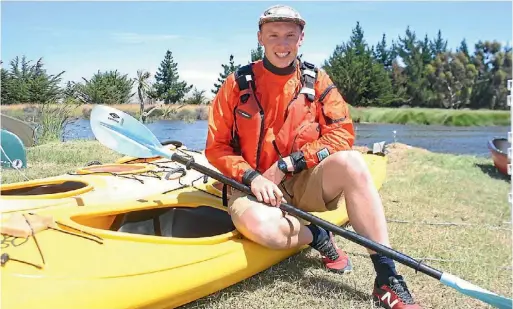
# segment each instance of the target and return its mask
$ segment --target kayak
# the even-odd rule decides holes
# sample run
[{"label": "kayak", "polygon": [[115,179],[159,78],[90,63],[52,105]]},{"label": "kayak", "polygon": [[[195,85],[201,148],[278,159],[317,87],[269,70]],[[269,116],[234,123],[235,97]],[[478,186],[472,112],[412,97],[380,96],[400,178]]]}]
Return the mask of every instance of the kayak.
[{"label": "kayak", "polygon": [[490,151],[492,157],[493,163],[499,172],[505,175],[508,175],[508,164],[511,162],[508,158],[508,150],[511,146],[506,138],[496,138],[488,141],[488,147]]},{"label": "kayak", "polygon": [[[4,264],[0,269],[2,289],[1,307],[5,309],[32,308],[85,308],[89,309],[102,308],[176,308],[235,284],[264,270],[307,247],[296,248],[288,250],[270,250],[243,237],[235,228],[223,204],[219,187],[201,181],[194,185],[176,189],[171,192],[149,195],[142,199],[116,200],[97,200],[93,207],[49,207],[36,210],[33,215],[17,213],[12,213],[2,218],[2,228],[12,232],[2,235],[2,259]],[[387,157],[379,155],[363,154],[370,169],[375,186],[379,189],[385,180]],[[345,206],[333,211],[312,214],[340,226],[349,223]],[[36,232],[34,236],[26,237],[20,230],[28,231],[25,219],[32,223]]]},{"label": "kayak", "polygon": [[[80,207],[94,205],[107,199],[115,201],[126,200],[132,200],[154,194],[166,192],[204,180],[203,175],[193,169],[187,170],[184,165],[162,158],[157,158],[143,162],[126,164],[122,161],[128,161],[132,159],[128,157],[121,159],[119,163],[113,163],[94,165],[79,168],[71,173],[39,179],[2,185],[0,192],[0,212],[5,213],[32,210],[48,207],[76,206]],[[177,150],[202,164],[209,164],[201,152],[190,151],[184,147]],[[209,184],[213,183],[213,179],[206,179]]]},{"label": "kayak", "polygon": [[15,134],[19,138],[20,138],[23,143],[24,147],[31,147],[35,145],[36,139],[36,130],[28,123],[21,120],[4,114],[0,114],[0,125],[1,129],[4,129]]}]

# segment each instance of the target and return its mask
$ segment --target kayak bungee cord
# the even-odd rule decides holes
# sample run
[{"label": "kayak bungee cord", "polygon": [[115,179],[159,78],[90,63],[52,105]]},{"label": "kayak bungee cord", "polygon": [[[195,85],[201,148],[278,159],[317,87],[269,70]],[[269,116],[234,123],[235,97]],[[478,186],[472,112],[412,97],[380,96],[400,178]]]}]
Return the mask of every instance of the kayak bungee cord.
[{"label": "kayak bungee cord", "polygon": [[[138,158],[147,158],[161,156],[186,165],[187,169],[191,168],[197,171],[232,187],[249,195],[253,195],[249,187],[222,174],[197,163],[192,159],[183,157],[163,146],[151,130],[132,116],[117,109],[103,105],[96,105],[93,109],[90,116],[91,129],[97,140],[107,147],[119,153]],[[484,289],[449,273],[440,271],[420,262],[396,250],[380,244],[354,232],[347,230],[297,208],[287,203],[281,203],[279,207],[282,210],[326,229],[353,242],[380,253],[436,279],[443,284],[454,289],[463,294],[480,300],[497,308],[506,309],[512,308],[512,300]]]},{"label": "kayak bungee cord", "polygon": [[[28,215],[35,217],[36,223],[39,222],[44,225],[43,229],[47,229],[82,238],[93,241],[99,244],[103,244],[103,240],[100,236],[89,233],[80,229],[69,226],[58,221],[46,222],[44,218],[36,214],[29,212]],[[2,232],[2,245],[10,241],[13,245],[14,239],[21,238],[24,231],[22,227],[16,226],[16,221],[13,225],[5,229],[11,228],[11,231]],[[36,236],[37,232],[35,231],[26,214],[21,214],[27,226],[30,230],[22,244],[28,241],[30,237],[32,237],[40,255],[43,265],[46,265],[44,256],[40,245]],[[27,264],[40,269],[44,268],[41,265],[15,258],[14,258],[7,253],[3,253],[0,257],[0,266],[4,266],[9,261],[14,261]],[[72,229],[92,237],[92,238],[82,235],[53,227],[53,223]],[[16,220],[16,218],[11,218],[12,222]],[[5,223],[9,223],[9,219],[8,221]]]}]

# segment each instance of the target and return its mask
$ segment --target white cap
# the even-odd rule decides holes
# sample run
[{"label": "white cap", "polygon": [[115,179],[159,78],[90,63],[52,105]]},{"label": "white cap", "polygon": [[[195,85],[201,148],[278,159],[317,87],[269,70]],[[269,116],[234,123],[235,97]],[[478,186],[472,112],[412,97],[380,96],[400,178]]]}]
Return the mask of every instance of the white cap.
[{"label": "white cap", "polygon": [[265,23],[272,22],[293,22],[299,25],[303,28],[306,23],[304,19],[301,16],[298,11],[297,11],[291,7],[283,5],[275,5],[265,10],[261,16],[259,20],[259,26]]}]

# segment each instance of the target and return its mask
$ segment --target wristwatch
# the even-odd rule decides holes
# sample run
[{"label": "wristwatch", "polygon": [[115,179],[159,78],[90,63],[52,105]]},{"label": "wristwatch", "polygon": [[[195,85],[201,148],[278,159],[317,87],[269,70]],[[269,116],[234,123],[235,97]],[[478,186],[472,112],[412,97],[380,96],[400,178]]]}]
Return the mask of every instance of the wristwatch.
[{"label": "wristwatch", "polygon": [[285,174],[288,174],[289,173],[287,164],[286,163],[282,158],[280,158],[277,163],[278,168]]}]

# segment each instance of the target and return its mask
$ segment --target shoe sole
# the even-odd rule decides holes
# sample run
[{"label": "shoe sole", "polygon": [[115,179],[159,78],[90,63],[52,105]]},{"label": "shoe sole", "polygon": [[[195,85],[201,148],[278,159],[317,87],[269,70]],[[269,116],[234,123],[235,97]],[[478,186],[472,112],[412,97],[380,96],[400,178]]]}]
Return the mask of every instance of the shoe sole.
[{"label": "shoe sole", "polygon": [[327,270],[333,273],[339,274],[344,275],[342,274],[347,274],[352,273],[352,269],[337,270],[333,269],[327,268]]},{"label": "shoe sole", "polygon": [[350,260],[347,267],[341,270],[334,269],[326,267],[325,267],[328,271],[339,274],[348,274],[352,272],[353,271],[353,267],[351,262]]}]

